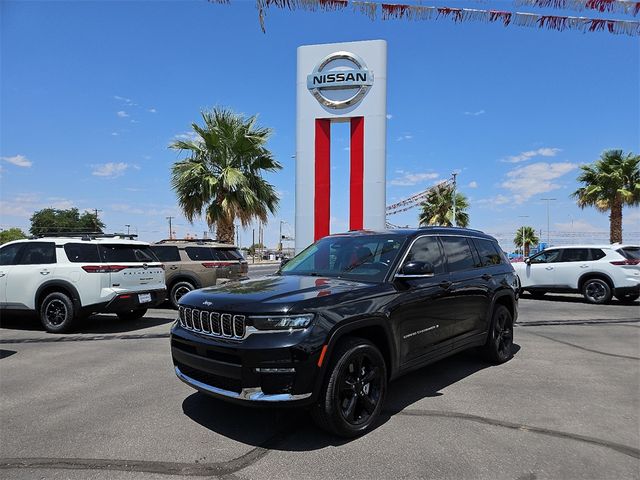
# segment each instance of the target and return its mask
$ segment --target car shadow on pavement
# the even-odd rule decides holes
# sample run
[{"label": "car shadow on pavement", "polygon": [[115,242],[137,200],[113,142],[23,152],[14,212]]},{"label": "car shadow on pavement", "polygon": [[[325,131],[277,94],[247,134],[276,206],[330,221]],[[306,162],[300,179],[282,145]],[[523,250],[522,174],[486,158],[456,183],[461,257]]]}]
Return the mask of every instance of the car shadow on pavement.
[{"label": "car shadow on pavement", "polygon": [[[84,334],[109,334],[133,332],[149,328],[160,325],[169,324],[173,322],[176,318],[166,318],[150,316],[150,314],[140,319],[132,321],[119,319],[116,314],[99,314],[84,318],[78,319],[74,327],[69,333],[73,335]],[[23,312],[3,312],[0,318],[0,329],[9,329],[27,331],[37,331],[46,333],[37,315],[33,313]]]},{"label": "car shadow on pavement", "polygon": [[[276,407],[252,407],[233,404],[197,392],[184,399],[182,406],[184,414],[195,422],[213,432],[240,443],[268,449],[287,451],[309,451],[321,449],[330,446],[341,446],[352,440],[333,436],[316,427],[307,411],[303,409]],[[388,421],[396,414],[422,399],[443,395],[442,390],[486,368],[499,368],[480,359],[473,349],[440,361],[405,375],[390,384],[382,414],[375,428],[379,427]],[[520,349],[519,345],[514,344],[513,348],[514,356]]]},{"label": "car shadow on pavement", "polygon": [[[587,302],[583,296],[574,296],[558,294],[546,294],[542,297],[537,298],[528,293],[522,293],[519,297],[523,299],[538,300],[566,303],[574,303],[587,305],[591,305],[598,308],[600,305],[594,305]],[[640,305],[640,301],[628,302],[622,302],[614,298],[611,301],[603,305],[607,306],[636,306]]]}]

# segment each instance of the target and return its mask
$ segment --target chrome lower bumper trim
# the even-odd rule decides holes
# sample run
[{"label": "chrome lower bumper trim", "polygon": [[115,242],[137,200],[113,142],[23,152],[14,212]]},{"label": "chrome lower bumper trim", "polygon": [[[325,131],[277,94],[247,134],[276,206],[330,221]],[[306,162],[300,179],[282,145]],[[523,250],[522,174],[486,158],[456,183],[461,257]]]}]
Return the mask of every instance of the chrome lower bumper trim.
[{"label": "chrome lower bumper trim", "polygon": [[264,402],[285,402],[305,399],[311,396],[311,393],[297,394],[264,394],[260,387],[250,388],[243,389],[240,393],[211,386],[196,380],[186,375],[176,366],[175,373],[180,380],[194,388],[216,395],[233,399],[249,401]]}]

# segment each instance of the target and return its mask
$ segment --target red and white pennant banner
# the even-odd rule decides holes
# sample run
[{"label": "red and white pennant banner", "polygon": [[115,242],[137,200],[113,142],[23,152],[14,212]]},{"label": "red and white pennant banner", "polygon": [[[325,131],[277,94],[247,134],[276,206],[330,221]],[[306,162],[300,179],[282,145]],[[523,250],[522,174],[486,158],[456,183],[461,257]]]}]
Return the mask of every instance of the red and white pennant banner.
[{"label": "red and white pennant banner", "polygon": [[[531,13],[417,5],[384,3],[354,0],[256,0],[262,30],[265,31],[264,18],[267,9],[272,7],[293,10],[318,11],[331,11],[344,10],[350,7],[355,11],[367,15],[372,21],[379,17],[383,20],[399,19],[416,20],[436,20],[449,19],[456,23],[469,22],[500,23],[505,26],[512,25],[561,31],[570,30],[585,32],[604,31],[613,34],[622,34],[632,36],[640,36],[640,22],[633,20],[605,19],[558,15],[543,15]],[[585,8],[603,11],[619,11],[635,15],[640,11],[640,2],[633,2],[614,0],[516,0],[520,4],[542,7],[567,8]],[[228,3],[228,0],[208,0],[217,3]]]}]

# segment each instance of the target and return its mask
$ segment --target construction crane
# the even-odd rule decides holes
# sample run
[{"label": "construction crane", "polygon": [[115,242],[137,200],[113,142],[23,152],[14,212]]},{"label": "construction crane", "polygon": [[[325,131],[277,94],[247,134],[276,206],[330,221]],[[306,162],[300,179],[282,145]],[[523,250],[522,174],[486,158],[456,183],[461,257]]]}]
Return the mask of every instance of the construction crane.
[{"label": "construction crane", "polygon": [[428,195],[432,190],[450,185],[454,185],[454,180],[445,180],[434,185],[421,192],[393,204],[386,206],[386,217],[393,215],[409,210],[419,205],[423,201],[425,200]]}]

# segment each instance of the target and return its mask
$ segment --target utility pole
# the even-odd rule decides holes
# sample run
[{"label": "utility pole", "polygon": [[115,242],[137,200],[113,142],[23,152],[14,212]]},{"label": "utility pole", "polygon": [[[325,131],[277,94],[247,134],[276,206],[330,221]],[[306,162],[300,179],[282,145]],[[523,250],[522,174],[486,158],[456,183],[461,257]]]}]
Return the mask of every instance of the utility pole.
[{"label": "utility pole", "polygon": [[457,172],[453,172],[452,174],[453,180],[452,197],[452,201],[453,219],[452,223],[454,227],[457,227],[456,212],[456,189],[457,185],[456,182],[456,178],[458,174]]},{"label": "utility pole", "polygon": [[103,211],[96,208],[95,210],[94,208],[94,216],[95,214],[94,221],[94,227],[95,233],[98,233],[98,213]]},{"label": "utility pole", "polygon": [[282,246],[283,248],[282,241],[282,230],[283,220],[280,220],[279,225],[279,247],[278,249],[280,254],[282,254]]},{"label": "utility pole", "polygon": [[555,198],[542,198],[540,199],[547,202],[547,247],[550,246],[550,201],[554,201],[558,199]]},{"label": "utility pole", "polygon": [[168,220],[169,228],[169,240],[173,239],[172,226],[172,219],[175,217],[171,216],[169,216],[165,218]]},{"label": "utility pole", "polygon": [[253,228],[252,231],[252,263],[255,263],[255,252],[256,248],[255,239],[255,228]]},{"label": "utility pole", "polygon": [[127,235],[131,234],[130,233],[130,226],[132,225],[128,224],[123,225],[126,227],[127,227]]},{"label": "utility pole", "polygon": [[[522,255],[524,259],[525,253],[525,227],[524,222],[523,220],[522,229],[522,235],[521,239],[522,245]],[[517,218],[529,218],[529,216],[527,215],[522,215],[524,216],[520,216]]]}]

